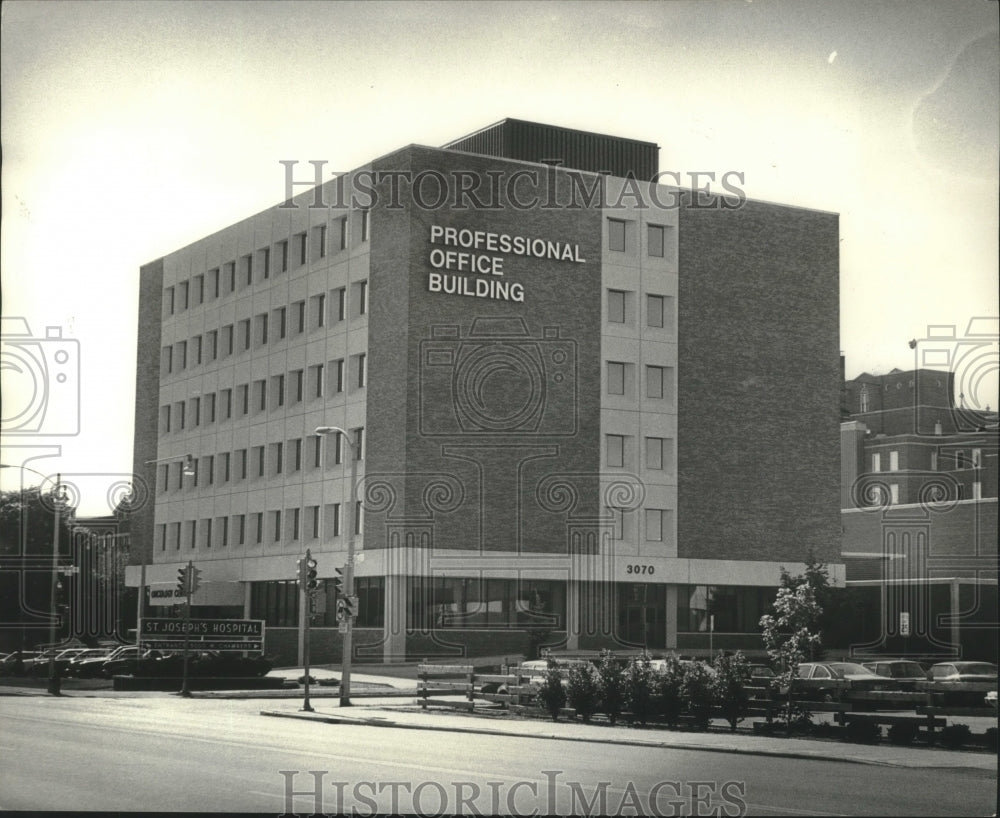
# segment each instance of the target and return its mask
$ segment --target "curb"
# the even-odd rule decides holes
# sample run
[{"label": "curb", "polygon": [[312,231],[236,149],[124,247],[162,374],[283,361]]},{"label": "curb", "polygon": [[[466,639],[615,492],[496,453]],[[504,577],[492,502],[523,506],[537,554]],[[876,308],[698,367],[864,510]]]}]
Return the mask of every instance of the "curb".
[{"label": "curb", "polygon": [[[641,739],[577,737],[552,734],[514,733],[493,728],[449,725],[427,725],[398,722],[382,717],[347,716],[317,713],[262,710],[259,715],[270,717],[298,719],[331,724],[343,724],[402,729],[503,736],[532,739],[553,740],[626,746],[637,746],[719,753],[743,754],[802,760],[817,760],[906,769],[930,769],[935,768],[853,756],[832,756],[814,751],[771,750],[764,748],[749,749],[730,745],[706,745],[682,742],[668,742]],[[965,768],[948,766],[940,769],[980,769],[976,767]]]}]

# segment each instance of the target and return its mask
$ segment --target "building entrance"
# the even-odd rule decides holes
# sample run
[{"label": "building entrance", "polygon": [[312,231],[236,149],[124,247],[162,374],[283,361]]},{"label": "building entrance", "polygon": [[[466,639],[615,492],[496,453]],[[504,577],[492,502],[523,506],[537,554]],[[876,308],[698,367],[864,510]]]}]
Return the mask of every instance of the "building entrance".
[{"label": "building entrance", "polygon": [[666,599],[665,586],[639,583],[624,583],[618,585],[618,638],[630,646],[648,649],[662,649],[666,647]]}]

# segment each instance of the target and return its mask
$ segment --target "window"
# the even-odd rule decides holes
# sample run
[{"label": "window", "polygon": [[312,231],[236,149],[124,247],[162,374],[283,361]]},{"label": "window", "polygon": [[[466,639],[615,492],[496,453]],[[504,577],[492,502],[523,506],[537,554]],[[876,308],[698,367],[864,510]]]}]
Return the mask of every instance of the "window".
[{"label": "window", "polygon": [[244,545],[246,538],[246,515],[242,514],[234,515],[234,534],[237,545]]},{"label": "window", "polygon": [[202,304],[205,299],[205,279],[204,275],[198,275],[193,278],[193,297],[195,306]]},{"label": "window", "polygon": [[188,309],[189,305],[189,281],[184,281],[179,284],[180,304],[180,310],[182,311]]},{"label": "window", "polygon": [[255,328],[254,346],[258,348],[267,344],[268,340],[269,317],[267,313],[263,313],[256,316],[254,320]]},{"label": "window", "polygon": [[290,449],[292,457],[292,471],[297,472],[302,469],[302,456],[303,442],[301,438],[290,440]]},{"label": "window", "polygon": [[[359,461],[364,459],[364,428],[360,427],[354,430],[354,452],[355,460]],[[341,437],[338,433],[337,438]]]},{"label": "window", "polygon": [[881,471],[881,453],[877,452],[872,454],[872,472],[877,473]]},{"label": "window", "polygon": [[222,517],[216,518],[215,526],[219,534],[220,545],[224,547],[229,546],[229,519],[226,515]]},{"label": "window", "polygon": [[270,274],[270,248],[265,247],[257,251],[258,268],[263,278],[264,279],[268,279]]},{"label": "window", "polygon": [[215,473],[215,458],[213,455],[209,455],[204,458],[204,464],[205,485],[211,485],[214,483]]},{"label": "window", "polygon": [[660,509],[645,509],[645,540],[651,542],[659,542],[664,540],[663,532],[664,524],[664,511]]},{"label": "window", "polygon": [[222,344],[221,357],[225,357],[233,354],[234,350],[234,325],[230,324],[222,327]]},{"label": "window", "polygon": [[646,365],[646,397],[650,399],[660,399],[672,401],[673,397],[673,372],[672,368],[653,365]]},{"label": "window", "polygon": [[246,480],[248,476],[248,449],[238,449],[236,453],[237,458],[238,480]]},{"label": "window", "polygon": [[257,512],[253,514],[253,522],[255,534],[254,537],[256,544],[260,544],[263,542],[264,520],[263,512]]},{"label": "window", "polygon": [[646,302],[646,314],[647,318],[646,322],[647,326],[655,328],[663,328],[667,326],[665,310],[666,304],[666,300],[664,296],[656,295],[647,295]]},{"label": "window", "polygon": [[366,279],[365,281],[356,282],[352,286],[352,293],[353,305],[352,314],[355,316],[361,316],[366,314],[367,310],[367,291],[368,283]]},{"label": "window", "polygon": [[890,503],[894,505],[899,504],[899,485],[894,483],[889,485],[890,491]]},{"label": "window", "polygon": [[626,248],[626,221],[615,219],[608,219],[608,246],[610,251],[624,252]]},{"label": "window", "polygon": [[218,330],[211,330],[206,335],[206,360],[209,362],[216,360],[218,356]]},{"label": "window", "polygon": [[227,420],[232,418],[232,388],[226,388],[221,391],[221,406],[222,420]]},{"label": "window", "polygon": [[370,212],[367,208],[361,211],[361,242],[367,242],[369,239]]},{"label": "window", "polygon": [[284,406],[285,390],[285,377],[282,373],[271,377],[271,397],[272,405],[279,407]]},{"label": "window", "polygon": [[332,295],[333,301],[333,308],[336,313],[336,322],[344,321],[346,317],[346,288],[342,287],[333,291]]},{"label": "window", "polygon": [[278,272],[281,273],[288,271],[288,240],[282,240],[276,244],[278,268]]},{"label": "window", "polygon": [[166,551],[166,539],[167,537],[166,524],[158,524],[157,529],[157,540],[160,544],[160,551]]},{"label": "window", "polygon": [[277,335],[277,340],[281,340],[286,337],[287,329],[287,307],[279,307],[273,313],[274,323]]},{"label": "window", "polygon": [[341,507],[339,503],[325,505],[325,538],[330,539],[340,536],[340,509]]},{"label": "window", "polygon": [[296,258],[297,266],[305,265],[308,261],[308,239],[306,231],[298,234],[294,238],[295,242]]},{"label": "window", "polygon": [[648,243],[648,255],[651,257],[656,257],[660,258],[664,257],[664,237],[665,229],[663,226],[650,224],[647,231]]},{"label": "window", "polygon": [[219,268],[210,269],[208,276],[208,297],[211,299],[217,299],[220,295],[220,272]]},{"label": "window", "polygon": [[180,341],[177,345],[176,361],[179,370],[184,370],[187,366],[187,341]]},{"label": "window", "polygon": [[262,379],[253,382],[253,399],[256,412],[264,412],[267,408],[267,398],[266,381]]},{"label": "window", "polygon": [[666,439],[657,437],[646,437],[646,465],[647,469],[656,470],[669,470],[670,460],[669,461],[670,448],[669,444],[673,442]]},{"label": "window", "polygon": [[282,514],[281,510],[271,511],[272,519],[273,542],[279,542],[281,539],[281,532]]},{"label": "window", "polygon": [[172,286],[165,289],[165,303],[168,315],[174,315],[176,306],[175,300],[175,288]]},{"label": "window", "polygon": [[899,453],[896,449],[889,452],[889,470],[894,472],[899,470]]},{"label": "window", "polygon": [[348,219],[346,216],[339,219],[339,245],[341,250],[346,249],[348,245]]},{"label": "window", "polygon": [[170,433],[171,408],[169,404],[168,404],[160,407],[160,427],[161,433]]},{"label": "window", "polygon": [[250,400],[250,388],[249,384],[242,384],[237,387],[238,393],[238,401],[239,403],[241,416],[245,416],[249,414]]},{"label": "window", "polygon": [[167,346],[163,347],[161,358],[161,370],[166,374],[171,374],[173,369],[173,348],[171,344]]},{"label": "window", "polygon": [[318,539],[320,536],[320,506],[307,507],[307,513],[308,539]]},{"label": "window", "polygon": [[310,324],[311,328],[315,329],[325,326],[326,297],[325,293],[310,297],[310,314],[311,312]]},{"label": "window", "polygon": [[621,362],[608,362],[607,367],[607,379],[608,383],[607,388],[608,394],[613,395],[625,395],[626,364]]},{"label": "window", "polygon": [[224,266],[224,284],[226,288],[226,293],[232,293],[237,289],[236,270],[236,261],[229,261]]},{"label": "window", "polygon": [[217,394],[213,392],[205,396],[205,406],[206,424],[211,424],[216,421],[217,399]]},{"label": "window", "polygon": [[176,414],[179,430],[185,429],[186,423],[186,405],[184,401],[181,401],[176,404]]},{"label": "window", "polygon": [[313,259],[323,259],[326,254],[326,224],[315,226],[312,231],[313,247]]},{"label": "window", "polygon": [[330,362],[330,373],[332,394],[341,394],[344,390],[344,367],[345,363],[344,359],[339,359]]},{"label": "window", "polygon": [[355,366],[356,384],[358,389],[364,388],[366,383],[366,353],[361,353],[354,357],[355,359]]},{"label": "window", "polygon": [[322,437],[318,435],[310,436],[310,442],[312,453],[311,460],[312,468],[320,468],[322,463]]},{"label": "window", "polygon": [[291,387],[293,396],[292,403],[298,403],[302,402],[304,394],[304,370],[299,369],[291,372]]},{"label": "window", "polygon": [[223,483],[229,482],[231,478],[231,453],[227,452],[220,455],[221,460],[220,465],[220,478]]},{"label": "window", "polygon": [[264,445],[253,447],[254,469],[256,477],[264,477],[266,468],[266,454]]},{"label": "window", "polygon": [[354,534],[359,535],[363,534],[363,510],[361,501],[355,501],[353,516],[354,528]]},{"label": "window", "polygon": [[323,397],[323,384],[324,364],[318,364],[309,367],[309,395],[314,398],[319,398]]},{"label": "window", "polygon": [[279,475],[283,473],[284,467],[284,449],[282,441],[270,444],[271,452],[270,460],[272,465],[274,475]]},{"label": "window", "polygon": [[625,323],[625,292],[618,290],[608,290],[608,322],[613,323]]},{"label": "window", "polygon": [[251,320],[249,319],[244,319],[239,322],[239,334],[242,351],[246,351],[251,349],[252,341],[252,329]]},{"label": "window", "polygon": [[192,426],[196,427],[200,425],[201,417],[201,401],[200,397],[193,397],[191,401],[192,408],[190,414],[192,421]]},{"label": "window", "polygon": [[606,437],[606,462],[608,467],[624,467],[625,457],[625,437],[621,435],[609,434]]},{"label": "window", "polygon": [[291,534],[290,539],[297,542],[300,538],[300,509],[296,507],[291,512]]},{"label": "window", "polygon": [[305,332],[305,326],[306,304],[304,300],[295,302],[292,306],[293,322],[294,332],[296,335]]},{"label": "window", "polygon": [[197,533],[197,520],[191,520],[189,523],[189,536],[188,540],[190,548],[195,548],[197,543],[196,539]]},{"label": "window", "polygon": [[248,254],[242,257],[243,282],[245,286],[250,286],[253,282],[253,254]]}]

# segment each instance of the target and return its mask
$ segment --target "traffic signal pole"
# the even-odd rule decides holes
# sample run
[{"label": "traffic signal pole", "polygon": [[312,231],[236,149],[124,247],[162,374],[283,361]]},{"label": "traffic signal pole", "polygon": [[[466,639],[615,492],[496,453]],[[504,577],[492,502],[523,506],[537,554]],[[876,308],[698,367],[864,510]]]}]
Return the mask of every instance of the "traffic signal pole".
[{"label": "traffic signal pole", "polygon": [[181,578],[182,590],[186,598],[184,614],[184,636],[182,682],[180,693],[181,697],[190,697],[189,678],[189,649],[191,614],[192,584],[194,570],[193,562],[191,560],[185,569],[181,569],[183,573]]},{"label": "traffic signal pole", "polygon": [[311,551],[307,549],[305,559],[300,562],[300,574],[299,578],[300,592],[300,604],[304,606],[303,645],[304,691],[303,711],[310,712],[314,710],[310,703],[310,628],[312,615],[311,604],[314,592],[309,583],[316,581],[310,575],[315,576],[315,563],[311,556]]}]

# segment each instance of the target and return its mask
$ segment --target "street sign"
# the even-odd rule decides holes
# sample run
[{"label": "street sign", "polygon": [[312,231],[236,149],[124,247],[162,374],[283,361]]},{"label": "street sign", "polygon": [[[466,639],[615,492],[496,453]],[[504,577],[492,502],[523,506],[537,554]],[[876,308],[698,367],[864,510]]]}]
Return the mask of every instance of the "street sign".
[{"label": "street sign", "polygon": [[263,620],[181,619],[157,618],[143,618],[139,620],[138,641],[153,648],[164,649],[183,649],[185,633],[188,638],[190,648],[195,650],[242,651],[262,651],[265,629]]},{"label": "street sign", "polygon": [[910,616],[908,612],[900,612],[899,632],[901,636],[910,636]]}]

